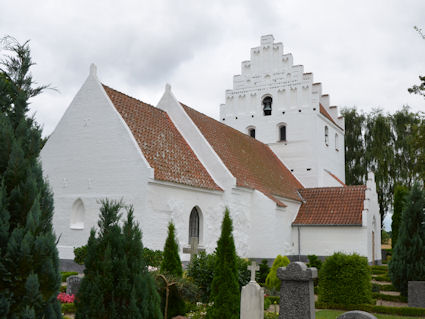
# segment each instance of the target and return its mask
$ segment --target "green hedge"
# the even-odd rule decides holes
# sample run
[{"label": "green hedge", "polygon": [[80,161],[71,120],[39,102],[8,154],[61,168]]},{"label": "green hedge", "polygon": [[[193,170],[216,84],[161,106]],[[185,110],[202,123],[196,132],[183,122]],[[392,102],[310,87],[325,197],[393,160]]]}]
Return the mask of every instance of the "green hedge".
[{"label": "green hedge", "polygon": [[398,295],[400,296],[389,295],[378,293],[372,293],[373,298],[376,299],[388,301],[397,302],[406,302],[408,301],[407,297]]},{"label": "green hedge", "polygon": [[383,275],[374,277],[373,276],[373,280],[378,281],[391,282],[391,280],[388,275]]},{"label": "green hedge", "polygon": [[66,292],[66,290],[67,286],[60,286],[59,290],[61,291],[59,292]]},{"label": "green hedge", "polygon": [[267,296],[264,298],[269,300],[271,304],[274,304],[276,302],[278,305],[280,302],[280,297],[278,296]]},{"label": "green hedge", "polygon": [[76,312],[76,308],[74,303],[65,303],[61,304],[61,309],[62,313],[74,313]]},{"label": "green hedge", "polygon": [[384,285],[379,285],[380,289],[380,291],[399,291],[391,284],[388,284]]},{"label": "green hedge", "polygon": [[369,267],[373,270],[378,270],[388,272],[388,266],[384,265],[373,265]]},{"label": "green hedge", "polygon": [[78,272],[61,272],[61,280],[62,282],[66,282],[66,280],[69,276],[74,275],[78,275]]},{"label": "green hedge", "polygon": [[321,268],[319,275],[319,286],[318,293],[320,302],[340,304],[340,303],[353,304],[359,304],[370,303],[372,300],[372,296],[371,275],[367,259],[356,254],[347,255],[342,253],[336,253],[326,259]]},{"label": "green hedge", "polygon": [[388,274],[388,270],[375,269],[371,268],[371,273],[374,275],[383,275]]},{"label": "green hedge", "polygon": [[396,307],[379,306],[366,304],[356,305],[351,305],[335,304],[316,302],[316,308],[321,309],[329,309],[348,310],[346,311],[355,310],[360,310],[365,311],[371,313],[375,313],[396,315],[405,316],[412,316],[421,317],[425,316],[425,308]]}]

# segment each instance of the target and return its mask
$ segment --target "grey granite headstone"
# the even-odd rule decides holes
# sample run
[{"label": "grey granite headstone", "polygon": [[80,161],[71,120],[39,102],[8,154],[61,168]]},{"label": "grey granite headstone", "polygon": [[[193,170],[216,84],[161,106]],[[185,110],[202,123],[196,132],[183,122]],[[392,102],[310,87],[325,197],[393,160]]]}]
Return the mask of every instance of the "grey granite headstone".
[{"label": "grey granite headstone", "polygon": [[66,294],[71,295],[75,295],[78,293],[81,283],[82,278],[77,275],[71,275],[73,276],[69,276],[66,280],[67,286],[66,290]]},{"label": "grey granite headstone", "polygon": [[411,307],[416,307],[425,308],[425,281],[409,281],[408,284],[408,306]]},{"label": "grey granite headstone", "polygon": [[286,267],[277,268],[277,276],[282,282],[280,292],[280,306],[279,319],[314,319],[315,317],[314,290],[313,279],[317,278],[317,268],[308,268],[303,262],[292,262]]},{"label": "grey granite headstone", "polygon": [[375,316],[369,313],[362,311],[354,310],[356,311],[350,311],[343,314],[337,317],[337,319],[377,319]]}]

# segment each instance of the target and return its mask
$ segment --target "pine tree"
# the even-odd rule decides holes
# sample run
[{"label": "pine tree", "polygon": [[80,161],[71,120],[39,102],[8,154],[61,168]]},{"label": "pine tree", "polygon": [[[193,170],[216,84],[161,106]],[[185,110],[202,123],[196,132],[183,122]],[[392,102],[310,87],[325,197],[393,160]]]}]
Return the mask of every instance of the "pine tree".
[{"label": "pine tree", "polygon": [[408,189],[405,187],[401,185],[397,185],[395,188],[394,192],[394,196],[393,211],[391,228],[392,234],[392,247],[394,248],[396,245],[398,238],[399,230],[401,219],[403,207],[405,203],[405,198],[408,193]]},{"label": "pine tree", "polygon": [[211,290],[210,301],[213,304],[208,308],[207,315],[207,319],[220,319],[224,318],[229,319],[238,319],[240,310],[240,291],[238,281],[238,271],[237,266],[235,245],[232,233],[232,221],[230,217],[228,209],[226,209],[221,230],[221,235],[217,243],[216,256],[217,256]]},{"label": "pine tree", "polygon": [[397,242],[393,252],[392,258],[389,264],[389,275],[394,286],[400,291],[402,295],[407,295],[408,281],[416,281],[425,280],[425,194],[418,184],[414,184],[411,191],[406,198],[406,204],[403,210],[401,220]]},{"label": "pine tree", "polygon": [[162,273],[174,276],[180,278],[182,277],[183,271],[181,262],[178,251],[179,250],[177,242],[175,236],[175,226],[171,221],[168,226],[168,235],[165,244],[164,249],[163,258],[160,269]]},{"label": "pine tree", "polygon": [[162,318],[160,307],[160,301],[153,278],[147,269],[143,255],[143,245],[141,239],[142,235],[138,225],[134,220],[132,207],[127,208],[127,218],[123,226],[120,226],[121,211],[124,206],[121,202],[106,199],[101,202],[100,213],[97,232],[92,228],[87,247],[87,255],[85,259],[85,274],[76,301],[77,310],[76,315],[77,319],[115,318],[158,319]]},{"label": "pine tree", "polygon": [[275,259],[269,273],[266,278],[266,287],[267,287],[274,290],[279,291],[281,286],[281,281],[277,276],[277,269],[280,267],[285,267],[289,265],[290,261],[288,258],[289,257],[278,255]]},{"label": "pine tree", "polygon": [[43,178],[41,166],[38,160],[41,147],[41,130],[33,118],[28,117],[29,105],[28,99],[42,92],[44,86],[34,88],[32,77],[29,71],[32,64],[28,42],[22,45],[11,39],[4,39],[5,47],[13,53],[1,62],[0,75],[0,318],[61,318],[60,306],[56,298],[60,285],[59,263],[55,237],[52,226],[53,206],[53,198],[47,183]]}]

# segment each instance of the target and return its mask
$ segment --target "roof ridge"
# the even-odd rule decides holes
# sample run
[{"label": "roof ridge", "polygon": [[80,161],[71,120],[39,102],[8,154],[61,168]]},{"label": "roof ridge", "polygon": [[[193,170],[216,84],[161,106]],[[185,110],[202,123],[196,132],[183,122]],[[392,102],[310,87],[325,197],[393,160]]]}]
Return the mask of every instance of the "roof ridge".
[{"label": "roof ridge", "polygon": [[325,190],[334,189],[343,189],[341,190],[352,188],[364,188],[367,186],[362,184],[363,185],[355,185],[337,186],[330,186],[316,187],[312,187],[302,188],[305,190],[312,190],[321,189]]}]

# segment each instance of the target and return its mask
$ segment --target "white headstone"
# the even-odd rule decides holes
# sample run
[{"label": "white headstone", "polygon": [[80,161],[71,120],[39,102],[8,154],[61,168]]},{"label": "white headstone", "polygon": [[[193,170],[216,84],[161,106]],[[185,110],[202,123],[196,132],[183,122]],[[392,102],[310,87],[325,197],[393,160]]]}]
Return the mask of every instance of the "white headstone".
[{"label": "white headstone", "polygon": [[259,270],[259,266],[257,266],[255,261],[253,261],[250,267],[249,265],[247,269],[251,270],[251,279],[249,283],[242,288],[241,297],[241,304],[240,319],[264,319],[264,291],[255,280],[255,272]]}]

